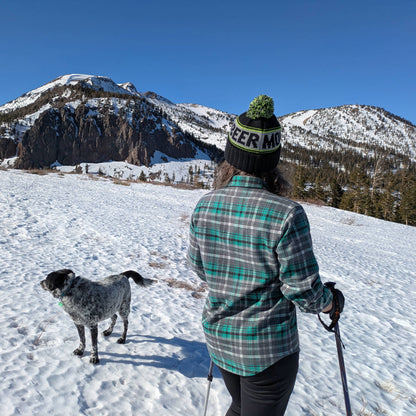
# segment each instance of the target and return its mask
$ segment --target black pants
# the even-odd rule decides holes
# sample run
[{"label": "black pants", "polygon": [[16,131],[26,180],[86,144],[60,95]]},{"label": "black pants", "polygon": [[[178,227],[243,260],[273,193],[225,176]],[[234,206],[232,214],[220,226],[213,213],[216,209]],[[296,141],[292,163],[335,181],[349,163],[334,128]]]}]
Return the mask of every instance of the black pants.
[{"label": "black pants", "polygon": [[262,372],[253,376],[246,377],[237,375],[220,368],[225,384],[232,398],[232,403],[225,416],[280,416],[284,415],[289,399],[294,387],[298,369],[299,353],[295,353],[280,360],[273,365]]}]

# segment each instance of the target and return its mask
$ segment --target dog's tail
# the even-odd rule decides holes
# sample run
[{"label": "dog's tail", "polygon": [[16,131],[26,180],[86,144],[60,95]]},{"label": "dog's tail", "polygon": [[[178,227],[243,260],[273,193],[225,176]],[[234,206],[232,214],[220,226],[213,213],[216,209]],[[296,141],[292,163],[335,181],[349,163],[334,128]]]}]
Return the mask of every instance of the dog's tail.
[{"label": "dog's tail", "polygon": [[120,274],[124,275],[128,278],[132,278],[136,284],[140,285],[141,286],[149,286],[154,283],[155,283],[155,280],[143,278],[140,274],[132,270],[129,270]]}]

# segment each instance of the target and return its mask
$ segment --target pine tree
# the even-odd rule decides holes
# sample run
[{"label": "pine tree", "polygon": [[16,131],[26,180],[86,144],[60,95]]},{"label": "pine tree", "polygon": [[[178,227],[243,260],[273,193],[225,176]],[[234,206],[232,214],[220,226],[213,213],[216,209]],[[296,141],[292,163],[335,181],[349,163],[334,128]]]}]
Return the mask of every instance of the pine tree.
[{"label": "pine tree", "polygon": [[416,225],[416,181],[415,177],[410,175],[408,171],[403,172],[401,184],[400,189],[401,201],[400,199],[399,215],[402,222],[407,225]]},{"label": "pine tree", "polygon": [[306,169],[302,166],[297,166],[293,179],[293,189],[292,194],[293,198],[298,199],[305,199],[307,195],[306,187],[307,179]]},{"label": "pine tree", "polygon": [[350,176],[350,181],[349,186],[351,190],[352,194],[352,198],[353,204],[352,211],[359,213],[365,214],[367,213],[371,204],[370,202],[371,200],[368,183],[368,178],[364,171],[357,166],[352,172]]},{"label": "pine tree", "polygon": [[330,206],[337,208],[339,208],[342,198],[344,192],[341,186],[337,180],[337,179],[333,178],[330,183]]},{"label": "pine tree", "polygon": [[354,205],[354,196],[352,191],[350,190],[346,190],[348,191],[344,192],[340,202],[339,208],[343,210],[349,211],[353,211]]},{"label": "pine tree", "polygon": [[390,221],[394,221],[397,215],[396,214],[398,207],[399,203],[398,199],[397,192],[392,192],[388,187],[385,192],[385,195],[383,199],[382,198],[383,219]]}]

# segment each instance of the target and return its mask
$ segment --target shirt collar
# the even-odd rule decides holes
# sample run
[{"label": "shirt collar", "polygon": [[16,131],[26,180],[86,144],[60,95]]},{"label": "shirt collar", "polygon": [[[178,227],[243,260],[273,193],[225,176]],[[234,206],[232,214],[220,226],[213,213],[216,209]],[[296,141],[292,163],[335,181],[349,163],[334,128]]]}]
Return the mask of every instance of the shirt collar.
[{"label": "shirt collar", "polygon": [[228,187],[237,187],[256,188],[260,189],[262,188],[266,188],[266,186],[263,180],[257,177],[241,175],[235,175],[231,180],[227,186]]}]

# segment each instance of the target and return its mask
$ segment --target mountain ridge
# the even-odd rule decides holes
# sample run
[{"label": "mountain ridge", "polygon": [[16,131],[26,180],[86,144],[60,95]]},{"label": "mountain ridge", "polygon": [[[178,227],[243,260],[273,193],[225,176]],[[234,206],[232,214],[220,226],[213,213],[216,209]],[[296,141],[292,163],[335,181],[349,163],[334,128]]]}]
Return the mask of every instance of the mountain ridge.
[{"label": "mountain ridge", "polygon": [[[59,77],[5,104],[0,107],[0,159],[19,155],[18,167],[35,167],[44,163],[51,164],[57,159],[29,160],[38,158],[33,151],[36,146],[36,137],[48,128],[57,131],[56,135],[65,136],[71,128],[77,132],[72,135],[72,145],[76,147],[76,140],[97,141],[95,155],[85,152],[71,158],[70,163],[97,162],[109,154],[108,150],[99,158],[100,137],[105,133],[109,136],[103,141],[109,146],[111,141],[118,142],[127,141],[131,151],[115,151],[113,156],[130,160],[134,164],[150,165],[151,160],[144,147],[133,158],[131,146],[137,151],[137,140],[132,144],[126,136],[134,137],[134,131],[148,137],[146,146],[151,153],[157,150],[164,152],[161,146],[174,141],[176,147],[181,147],[180,142],[191,140],[196,148],[181,152],[171,151],[168,157],[189,158],[207,145],[216,160],[224,149],[228,129],[236,115],[197,104],[176,104],[168,99],[150,91],[141,94],[131,82],[119,84],[104,76],[68,74]],[[410,122],[379,107],[354,104],[320,109],[305,110],[278,117],[282,124],[284,133],[283,146],[287,153],[282,157],[296,163],[296,148],[312,152],[331,151],[339,153],[352,151],[365,158],[378,154],[390,158],[399,156],[399,163],[416,162],[416,127]],[[154,134],[165,138],[157,145]],[[142,128],[145,120],[152,127]],[[130,131],[123,135],[116,131],[116,126],[120,131]],[[81,128],[88,124],[88,134]],[[103,118],[107,126],[107,131],[102,124]],[[112,129],[108,123],[115,123]],[[49,141],[54,141],[49,133]],[[67,122],[72,117],[73,123]]]}]

